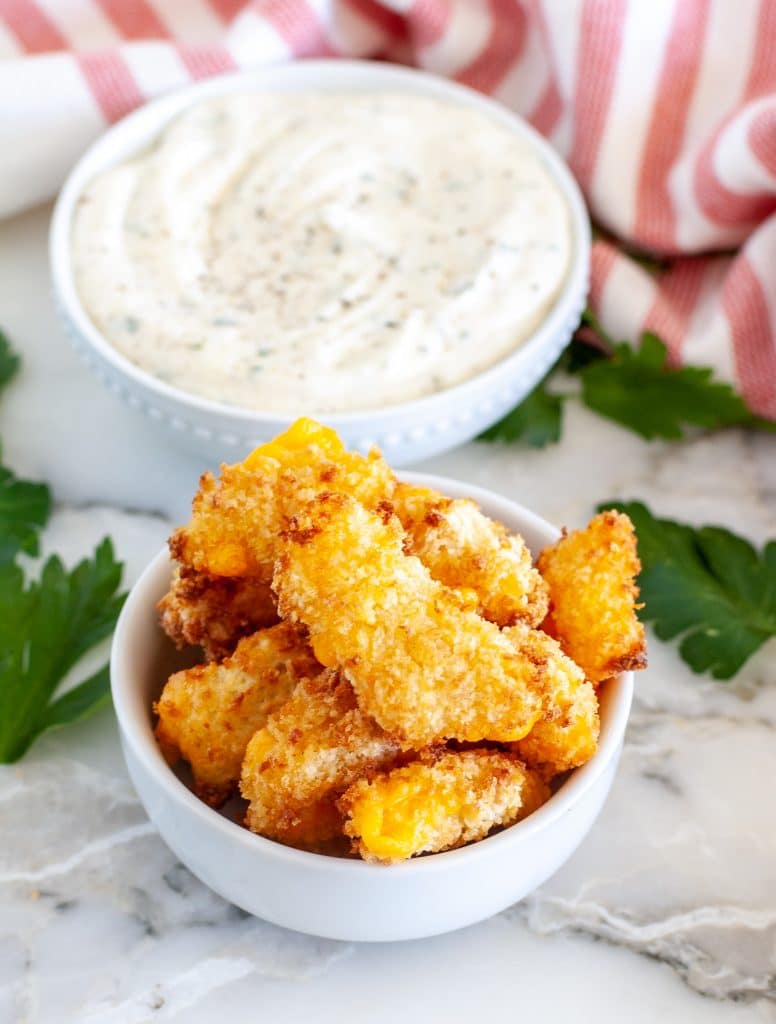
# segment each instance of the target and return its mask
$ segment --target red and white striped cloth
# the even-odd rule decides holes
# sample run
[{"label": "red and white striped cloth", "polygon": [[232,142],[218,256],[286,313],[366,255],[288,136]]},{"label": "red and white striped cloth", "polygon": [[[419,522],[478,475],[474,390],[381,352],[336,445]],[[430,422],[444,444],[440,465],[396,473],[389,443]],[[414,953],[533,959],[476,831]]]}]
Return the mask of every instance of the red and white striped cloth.
[{"label": "red and white striped cloth", "polygon": [[596,241],[593,253],[592,305],[611,334],[634,339],[644,327],[662,335],[676,360],[713,366],[722,377],[735,382],[754,411],[776,419],[776,0],[253,0],[0,0],[0,215],[12,213],[51,196],[80,152],[104,127],[150,97],[218,72],[314,55],[372,57],[417,65],[487,92],[528,118],[563,153],[586,193],[595,222],[630,247],[671,259],[657,274],[624,255],[616,242]]}]

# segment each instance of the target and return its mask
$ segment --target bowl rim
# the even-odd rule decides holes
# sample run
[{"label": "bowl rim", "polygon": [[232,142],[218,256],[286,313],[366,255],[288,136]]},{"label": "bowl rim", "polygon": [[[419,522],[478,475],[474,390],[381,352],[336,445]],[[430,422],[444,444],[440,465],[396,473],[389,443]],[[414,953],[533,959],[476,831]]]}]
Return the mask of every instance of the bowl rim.
[{"label": "bowl rim", "polygon": [[73,219],[82,190],[98,171],[127,159],[130,154],[108,155],[125,139],[136,138],[131,152],[142,152],[174,117],[198,101],[221,95],[254,91],[291,92],[307,79],[315,79],[329,91],[356,91],[344,84],[355,76],[371,81],[375,89],[396,89],[449,100],[478,110],[530,142],[565,198],[573,234],[570,261],[564,284],[546,316],[523,342],[491,366],[449,388],[410,401],[345,412],[317,413],[333,427],[345,429],[377,417],[397,418],[422,413],[428,415],[465,396],[474,385],[498,387],[505,375],[549,345],[572,313],[583,304],[588,289],[591,234],[590,224],[582,192],[564,161],[534,127],[508,107],[471,88],[423,70],[367,60],[316,60],[296,61],[214,76],[207,80],[177,89],[145,104],[111,126],[88,147],[70,171],[58,195],[51,220],[48,245],[50,269],[55,298],[77,332],[113,369],[163,400],[185,406],[190,413],[199,411],[233,420],[234,424],[270,426],[289,420],[295,413],[265,412],[206,398],[165,383],[127,358],[113,346],[88,315],[76,290],[70,244]]},{"label": "bowl rim", "polygon": [[[155,579],[164,565],[173,565],[166,546],[154,556],[131,589],[120,615],[111,644],[110,670],[112,698],[122,740],[169,799],[197,817],[203,826],[212,828],[227,841],[239,842],[259,857],[279,858],[289,864],[330,874],[370,872],[385,878],[435,870],[464,867],[467,861],[496,853],[499,847],[520,841],[550,826],[580,802],[617,758],[624,738],[634,692],[633,672],[620,673],[609,685],[606,718],[602,717],[598,750],[587,763],[571,772],[563,784],[546,803],[527,817],[495,834],[461,847],[392,864],[388,873],[385,865],[327,855],[296,849],[250,831],[225,817],[199,799],[165,762],[149,724],[137,727],[125,691],[131,680],[131,646],[125,639],[132,618],[144,610],[138,598]],[[517,517],[532,528],[552,538],[561,536],[560,530],[519,503],[484,488],[436,475],[402,472],[400,478],[409,482],[436,488],[452,496],[471,497],[497,518]]]}]

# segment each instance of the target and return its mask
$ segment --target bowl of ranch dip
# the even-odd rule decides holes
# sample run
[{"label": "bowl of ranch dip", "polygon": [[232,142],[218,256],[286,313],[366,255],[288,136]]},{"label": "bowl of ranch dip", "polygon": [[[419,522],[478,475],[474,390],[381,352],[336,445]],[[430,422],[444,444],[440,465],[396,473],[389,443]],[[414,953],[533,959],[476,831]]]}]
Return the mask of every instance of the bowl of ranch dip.
[{"label": "bowl of ranch dip", "polygon": [[566,167],[539,135],[511,112],[468,89],[417,71],[366,62],[306,62],[212,79],[150,104],[110,129],[83,157],[62,189],[52,223],[50,250],[56,296],[70,336],[112,387],[206,455],[232,461],[300,415],[313,415],[333,425],[351,446],[379,445],[391,460],[405,462],[428,456],[474,437],[520,401],[545,373],[567,342],[584,305],[588,271],[589,229],[582,199]]}]

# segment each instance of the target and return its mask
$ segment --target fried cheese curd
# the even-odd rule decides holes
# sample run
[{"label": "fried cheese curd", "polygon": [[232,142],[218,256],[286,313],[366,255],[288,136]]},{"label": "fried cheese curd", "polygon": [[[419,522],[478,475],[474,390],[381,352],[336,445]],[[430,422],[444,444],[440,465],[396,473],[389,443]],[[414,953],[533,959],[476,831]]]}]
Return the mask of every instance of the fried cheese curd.
[{"label": "fried cheese curd", "polygon": [[269,717],[265,725],[254,734],[245,753],[240,786],[243,797],[249,801],[246,823],[250,829],[288,844],[312,850],[325,849],[329,841],[342,834],[342,818],[336,799],[363,774],[396,762],[401,746],[360,709],[351,686],[337,671],[328,670],[299,683],[290,699]]},{"label": "fried cheese curd", "polygon": [[380,773],[370,779],[361,779],[347,790],[338,804],[346,819],[343,831],[353,839],[354,848],[364,860],[392,863],[423,853],[440,852],[483,838],[494,828],[509,825],[530,814],[549,798],[550,791],[540,776],[528,769],[515,755],[495,750],[474,749],[465,751],[434,751],[407,765]]},{"label": "fried cheese curd", "polygon": [[161,627],[179,649],[187,645],[201,646],[208,661],[221,660],[233,653],[240,639],[258,630],[272,625],[278,621],[275,597],[269,585],[247,578],[235,578],[211,577],[184,566],[176,566],[170,590],[157,605]]},{"label": "fried cheese curd", "polygon": [[543,628],[558,639],[563,649],[582,669],[594,685],[622,671],[645,668],[646,664],[645,628],[636,616],[638,591],[635,581],[641,569],[633,526],[629,518],[620,512],[610,510],[600,513],[583,529],[569,532],[539,555],[537,566],[549,586],[550,610]]},{"label": "fried cheese curd", "polygon": [[220,806],[232,793],[239,779],[246,747],[253,734],[264,725],[268,717],[288,700],[301,678],[321,671],[299,627],[286,622],[255,633],[239,642],[233,655],[220,664],[212,662],[175,673],[169,678],[154,709],[159,717],[155,735],[167,760],[172,764],[183,758],[191,764],[197,794],[211,806]]},{"label": "fried cheese curd", "polygon": [[597,695],[591,683],[586,680],[583,670],[564,654],[558,642],[543,632],[531,629],[522,623],[504,630],[504,635],[510,639],[522,656],[543,664],[545,668],[540,684],[542,695],[542,714],[527,736],[513,745],[513,749],[527,764],[537,767],[548,777],[581,765],[591,758],[596,751],[600,727]]},{"label": "fried cheese curd", "polygon": [[425,746],[450,738],[467,741],[516,741],[527,734],[542,712],[541,681],[546,671],[546,660],[523,657],[511,639],[474,611],[463,607],[455,592],[434,580],[418,558],[404,554],[402,526],[387,507],[381,515],[369,511],[352,498],[341,494],[322,494],[294,519],[281,546],[273,583],[281,616],[306,625],[312,647],[321,664],[341,669],[354,688],[360,706],[384,728],[412,746]]},{"label": "fried cheese curd", "polygon": [[173,533],[169,543],[172,556],[179,563],[215,577],[250,577],[261,583],[269,583],[272,578],[278,540],[289,516],[298,505],[323,490],[341,490],[370,507],[391,494],[395,482],[392,472],[376,450],[366,456],[348,452],[334,431],[311,420],[302,418],[274,440],[257,448],[241,463],[222,466],[219,480],[210,473],[203,474],[193,502],[191,522]]},{"label": "fried cheese curd", "polygon": [[537,627],[546,615],[548,604],[547,586],[532,562],[531,554],[521,537],[510,534],[502,524],[487,518],[472,499],[451,499],[431,489],[398,482],[390,503],[408,535],[408,547],[425,565],[434,579],[460,592],[483,617],[505,627],[520,620]]}]

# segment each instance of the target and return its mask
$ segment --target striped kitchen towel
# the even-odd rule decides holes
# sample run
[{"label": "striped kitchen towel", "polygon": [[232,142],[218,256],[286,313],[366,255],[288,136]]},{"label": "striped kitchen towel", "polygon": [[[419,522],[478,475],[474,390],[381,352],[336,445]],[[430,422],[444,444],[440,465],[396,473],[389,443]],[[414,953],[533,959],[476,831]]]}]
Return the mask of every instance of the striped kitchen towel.
[{"label": "striped kitchen towel", "polygon": [[[294,58],[317,56],[370,57],[417,65],[486,92],[526,117],[558,148],[579,180],[603,236],[594,243],[591,304],[614,336],[634,338],[646,327],[663,336],[675,360],[708,365],[737,385],[754,411],[776,419],[776,0],[253,0],[0,0],[0,215],[8,215],[50,197],[85,146],[109,124],[150,97],[216,73]],[[625,256],[624,249],[659,257],[657,263]]]}]

